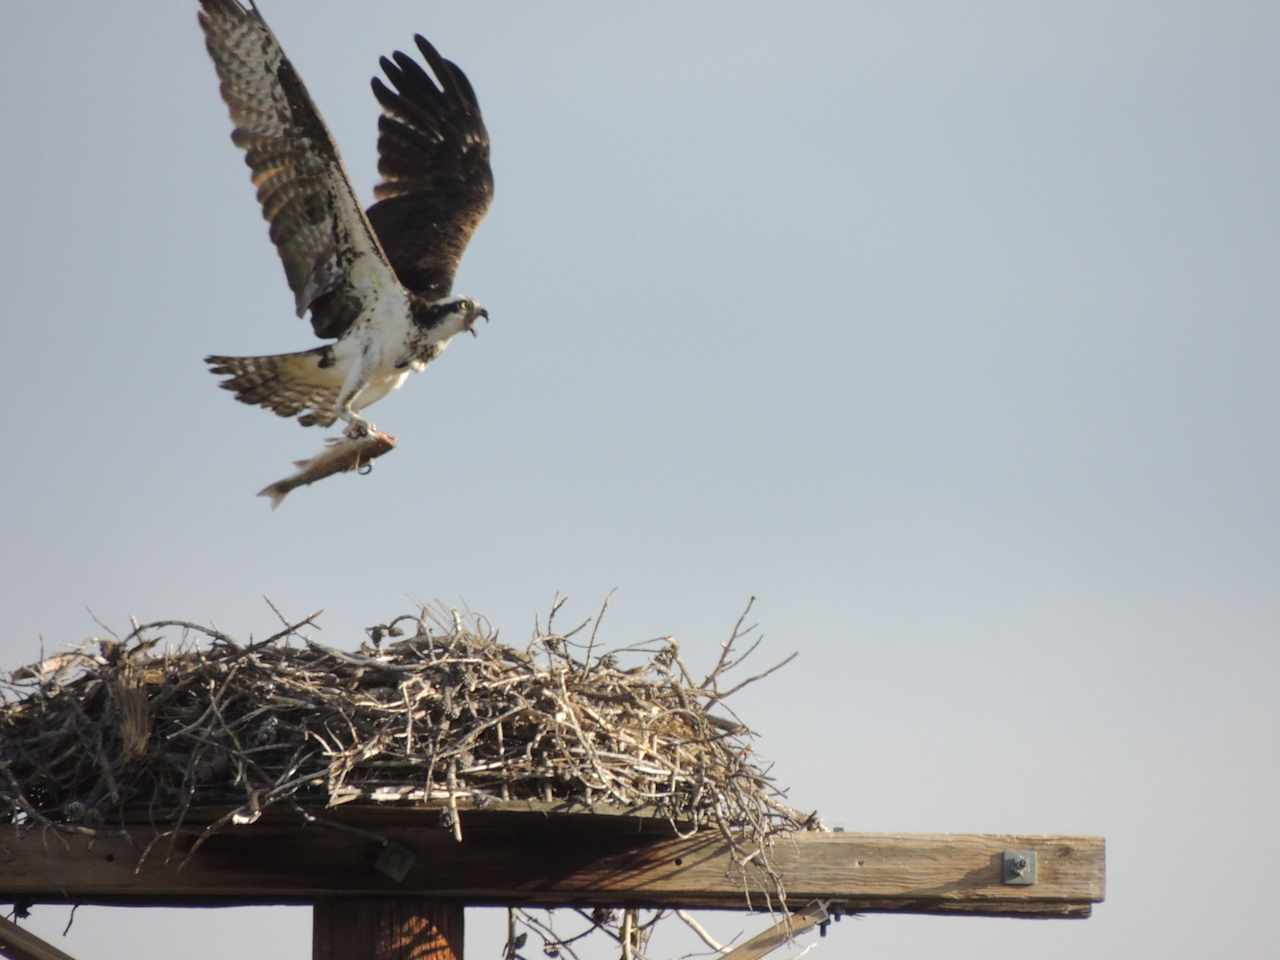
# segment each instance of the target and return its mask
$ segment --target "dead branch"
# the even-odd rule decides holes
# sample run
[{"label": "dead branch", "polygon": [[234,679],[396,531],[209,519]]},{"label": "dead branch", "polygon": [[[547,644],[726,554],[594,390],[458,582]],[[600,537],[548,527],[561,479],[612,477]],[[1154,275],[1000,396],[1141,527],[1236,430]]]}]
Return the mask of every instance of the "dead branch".
[{"label": "dead branch", "polygon": [[[756,649],[738,650],[755,627],[745,626],[749,602],[704,678],[696,683],[670,636],[606,651],[599,643],[608,597],[595,617],[563,630],[557,621],[566,601],[559,596],[524,651],[501,644],[484,618],[428,608],[375,625],[355,651],[319,643],[301,631],[316,627],[317,613],[293,623],[272,605],[281,627],[263,640],[242,645],[220,630],[177,618],[132,626],[126,636],[98,640],[99,654],[81,651],[45,658],[0,680],[0,822],[51,834],[119,835],[121,826],[138,833],[139,855],[175,856],[178,835],[196,836],[181,856],[191,857],[209,836],[258,819],[267,808],[283,803],[319,826],[323,809],[348,802],[441,804],[443,825],[461,842],[464,804],[526,800],[561,802],[576,809],[643,808],[683,836],[710,829],[730,845],[743,873],[744,890],[764,884],[768,904],[785,903],[785,891],[768,858],[773,838],[781,832],[822,828],[815,815],[793,811],[754,754],[754,734],[723,701],[788,664],[793,657],[733,684],[726,676]],[[593,915],[593,929],[607,930],[627,956],[641,957],[655,918],[642,925],[633,909]],[[513,915],[552,949],[570,955],[578,935],[564,940],[520,910]]]}]

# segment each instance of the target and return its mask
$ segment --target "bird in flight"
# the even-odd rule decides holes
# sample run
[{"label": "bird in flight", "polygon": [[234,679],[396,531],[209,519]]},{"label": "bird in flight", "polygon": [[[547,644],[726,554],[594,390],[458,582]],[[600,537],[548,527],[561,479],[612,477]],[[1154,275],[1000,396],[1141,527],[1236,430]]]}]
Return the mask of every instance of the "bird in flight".
[{"label": "bird in flight", "polygon": [[466,246],[490,205],[493,189],[489,139],[472,86],[459,68],[419,35],[414,41],[430,72],[402,51],[379,60],[387,82],[375,76],[371,88],[383,111],[378,120],[378,182],[373,206],[362,211],[332,138],[295,69],[252,0],[200,0],[199,20],[233,124],[232,141],[242,150],[301,318],[308,310],[315,335],[332,342],[301,352],[255,357],[208,356],[205,361],[239,400],[323,428],[343,420],[348,438],[365,437],[373,428],[360,412],[399,387],[411,372],[420,372],[457,335],[489,315],[473,298],[452,295],[453,278]]}]

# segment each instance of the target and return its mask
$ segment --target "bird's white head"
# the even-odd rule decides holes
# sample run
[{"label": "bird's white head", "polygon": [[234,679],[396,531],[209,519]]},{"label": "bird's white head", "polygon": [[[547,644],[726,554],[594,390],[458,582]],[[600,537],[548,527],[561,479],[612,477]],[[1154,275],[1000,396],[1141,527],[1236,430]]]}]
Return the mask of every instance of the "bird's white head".
[{"label": "bird's white head", "polygon": [[489,319],[488,310],[469,297],[455,296],[431,302],[422,302],[413,304],[413,318],[416,325],[427,331],[436,339],[447,339],[465,330],[475,335],[475,324],[479,318]]}]

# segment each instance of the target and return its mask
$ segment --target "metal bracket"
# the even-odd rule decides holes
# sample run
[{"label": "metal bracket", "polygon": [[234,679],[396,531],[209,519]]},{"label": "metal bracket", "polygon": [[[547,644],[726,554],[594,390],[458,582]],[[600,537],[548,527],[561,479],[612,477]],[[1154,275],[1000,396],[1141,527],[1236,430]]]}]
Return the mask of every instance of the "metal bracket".
[{"label": "metal bracket", "polygon": [[1002,883],[1008,885],[1031,885],[1036,882],[1037,866],[1036,850],[1031,849],[1005,850],[1002,854]]},{"label": "metal bracket", "polygon": [[395,841],[388,841],[382,848],[377,857],[375,864],[376,870],[398,883],[403,882],[416,861],[416,855],[411,849]]}]

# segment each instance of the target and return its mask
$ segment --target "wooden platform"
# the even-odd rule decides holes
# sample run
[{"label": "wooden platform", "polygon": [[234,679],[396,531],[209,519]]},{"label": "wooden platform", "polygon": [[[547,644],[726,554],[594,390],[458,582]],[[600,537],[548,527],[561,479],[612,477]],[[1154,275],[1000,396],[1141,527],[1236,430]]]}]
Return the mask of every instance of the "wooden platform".
[{"label": "wooden platform", "polygon": [[[529,808],[464,810],[462,844],[441,824],[441,810],[351,806],[315,811],[325,822],[304,823],[294,816],[275,815],[213,835],[187,860],[200,828],[187,826],[176,839],[157,842],[138,865],[152,829],[140,826],[130,838],[88,838],[33,832],[0,831],[0,900],[165,906],[315,903],[334,896],[419,897],[471,905],[538,905],[598,904],[738,910],[767,908],[768,879],[756,865],[738,866],[724,840],[707,833],[688,840],[673,839],[668,823],[643,817],[548,813]],[[779,837],[769,855],[784,882],[792,910],[815,900],[831,901],[849,911],[1062,918],[1085,917],[1104,896],[1104,844],[1102,838],[1022,835],[801,833]],[[1014,886],[1002,881],[1005,850],[1035,851],[1036,882]]]}]

